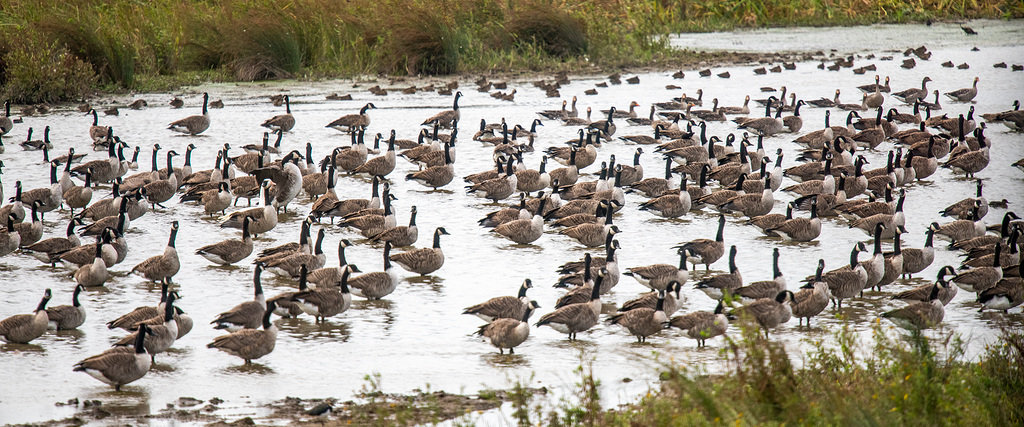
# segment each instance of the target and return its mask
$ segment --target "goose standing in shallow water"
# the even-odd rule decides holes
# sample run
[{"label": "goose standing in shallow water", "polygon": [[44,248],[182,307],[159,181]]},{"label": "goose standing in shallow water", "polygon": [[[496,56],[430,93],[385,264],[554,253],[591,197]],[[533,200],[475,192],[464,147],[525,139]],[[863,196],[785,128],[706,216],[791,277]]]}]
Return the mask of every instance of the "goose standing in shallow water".
[{"label": "goose standing in shallow water", "polygon": [[208,107],[209,96],[208,93],[203,93],[203,100],[202,114],[191,116],[185,118],[171,123],[168,128],[170,130],[195,136],[207,130],[211,123]]},{"label": "goose standing in shallow water", "polygon": [[270,320],[271,313],[275,310],[276,306],[273,301],[268,301],[262,319],[263,330],[253,329],[245,329],[226,335],[215,338],[207,347],[220,350],[243,359],[246,365],[250,365],[253,359],[257,359],[271,353],[275,347],[278,329]]},{"label": "goose standing in shallow water", "polygon": [[254,299],[239,304],[229,310],[218,315],[211,323],[215,325],[214,329],[223,329],[233,333],[244,328],[251,329],[255,329],[260,326],[266,307],[266,299],[261,285],[260,276],[262,271],[262,267],[258,265],[255,268],[253,281],[254,285]]},{"label": "goose standing in shallow water", "polygon": [[150,331],[146,325],[141,325],[138,332],[135,336],[134,346],[128,352],[119,347],[107,350],[100,354],[89,357],[77,363],[72,371],[79,372],[84,372],[103,382],[114,386],[116,391],[120,391],[121,386],[142,378],[150,369],[152,362],[151,357],[147,357],[146,338]]},{"label": "goose standing in shallow water", "polygon": [[422,275],[426,275],[438,270],[443,266],[445,259],[440,246],[440,236],[449,234],[444,227],[437,227],[433,235],[433,246],[430,248],[424,248],[416,249],[405,252],[390,255],[390,259],[404,269],[408,271]]},{"label": "goose standing in shallow water", "polygon": [[724,302],[720,300],[714,312],[700,311],[674,317],[668,322],[668,326],[677,328],[683,331],[688,338],[695,339],[698,343],[698,347],[706,346],[706,340],[725,334],[729,324],[728,317],[723,313],[724,307]]},{"label": "goose standing in shallow water", "polygon": [[720,214],[718,221],[718,229],[715,240],[705,239],[698,239],[675,246],[672,248],[689,251],[691,253],[689,261],[696,268],[696,264],[705,264],[707,271],[710,267],[710,264],[715,262],[723,256],[725,252],[724,239],[724,227],[726,221],[724,215]]},{"label": "goose standing in shallow water", "polygon": [[769,336],[769,329],[774,328],[781,324],[789,321],[792,316],[793,308],[791,304],[794,299],[794,294],[789,291],[783,291],[778,293],[775,298],[763,298],[739,308],[733,312],[733,315],[738,317],[748,313],[764,330],[766,340]]},{"label": "goose standing in shallow water", "polygon": [[642,307],[619,313],[612,316],[608,319],[611,324],[617,324],[623,326],[631,334],[637,337],[638,342],[645,342],[647,337],[657,333],[664,329],[663,325],[669,321],[664,308],[665,302],[665,291],[659,291],[655,308]]},{"label": "goose standing in shallow water", "polygon": [[327,128],[332,128],[344,132],[353,132],[358,129],[364,129],[370,125],[370,118],[367,113],[368,109],[377,109],[373,103],[367,103],[360,109],[358,114],[352,114],[343,116],[326,125]]},{"label": "goose standing in shallow water", "polygon": [[25,344],[37,338],[45,333],[49,324],[48,314],[45,310],[46,306],[52,295],[50,289],[46,289],[44,295],[33,314],[20,314],[9,317],[0,321],[0,338],[5,342],[12,343]]},{"label": "goose standing in shallow water", "polygon": [[468,307],[463,312],[463,314],[472,314],[489,323],[495,320],[504,318],[513,319],[521,319],[525,314],[528,307],[539,308],[538,304],[527,297],[526,293],[528,289],[532,288],[532,280],[526,279],[521,286],[517,296],[504,296],[492,298],[485,302]]},{"label": "goose standing in shallow water", "polygon": [[823,259],[819,259],[819,261],[814,280],[802,286],[800,291],[795,294],[791,303],[793,316],[797,317],[799,322],[798,326],[802,324],[805,317],[807,320],[807,325],[809,328],[811,317],[818,315],[828,306],[830,296],[828,284],[822,280],[822,276],[825,264]]},{"label": "goose standing in shallow water", "polygon": [[890,320],[900,327],[910,330],[916,330],[930,328],[935,326],[942,322],[944,315],[944,306],[939,297],[940,287],[936,283],[932,288],[927,302],[917,302],[902,308],[883,313],[881,316]]},{"label": "goose standing in shallow water", "polygon": [[480,327],[477,333],[478,335],[489,338],[493,346],[499,348],[500,354],[506,348],[510,349],[510,354],[514,354],[514,348],[524,342],[529,337],[529,326],[528,321],[533,311],[537,307],[535,302],[526,306],[520,318],[499,318]]},{"label": "goose standing in shallow water", "polygon": [[600,294],[600,286],[607,272],[601,269],[592,288],[590,302],[570,304],[559,308],[541,317],[536,326],[548,325],[557,331],[568,335],[570,341],[575,340],[577,333],[585,331],[598,324],[601,307]]},{"label": "goose standing in shallow water", "polygon": [[277,115],[263,122],[261,126],[274,130],[280,130],[284,132],[290,131],[295,126],[295,119],[290,110],[290,99],[288,95],[284,95],[284,101],[286,108],[286,113],[281,115]]},{"label": "goose standing in shallow water", "polygon": [[57,330],[66,330],[75,329],[84,324],[87,316],[87,312],[80,302],[79,299],[80,292],[85,288],[81,285],[76,285],[72,298],[72,305],[64,305],[51,307],[46,310],[49,321],[48,329]]},{"label": "goose standing in shallow water", "polygon": [[384,270],[380,272],[374,272],[366,273],[351,279],[348,284],[352,291],[352,294],[369,299],[380,299],[388,295],[394,291],[399,283],[397,272],[393,267],[390,259],[391,243],[386,241],[384,249]]},{"label": "goose standing in shallow water", "polygon": [[176,237],[179,227],[178,221],[173,221],[168,242],[163,254],[149,258],[132,268],[131,272],[154,282],[162,282],[171,283],[173,275],[177,274],[180,268],[180,264],[175,244]]}]

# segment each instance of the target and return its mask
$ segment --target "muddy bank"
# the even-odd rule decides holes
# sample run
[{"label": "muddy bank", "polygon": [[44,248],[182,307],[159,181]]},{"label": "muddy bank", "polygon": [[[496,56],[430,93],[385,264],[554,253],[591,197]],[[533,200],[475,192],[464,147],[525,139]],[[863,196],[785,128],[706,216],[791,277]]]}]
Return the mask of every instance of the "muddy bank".
[{"label": "muddy bank", "polygon": [[[234,404],[215,397],[209,400],[181,397],[157,413],[142,413],[145,409],[117,401],[81,400],[77,398],[55,403],[56,406],[76,408],[75,415],[68,418],[24,425],[55,426],[149,424],[155,421],[172,421],[186,423],[197,423],[216,426],[291,425],[309,423],[324,426],[359,425],[417,425],[452,420],[465,415],[494,409],[511,400],[511,392],[503,390],[487,390],[475,395],[454,394],[443,391],[396,394],[373,391],[360,394],[353,400],[342,400],[334,398],[318,398],[306,399],[290,397],[264,404],[244,405],[240,412],[261,413],[265,415],[253,416],[223,415],[224,409]],[[546,394],[548,390],[542,388],[527,390],[532,394]]]}]

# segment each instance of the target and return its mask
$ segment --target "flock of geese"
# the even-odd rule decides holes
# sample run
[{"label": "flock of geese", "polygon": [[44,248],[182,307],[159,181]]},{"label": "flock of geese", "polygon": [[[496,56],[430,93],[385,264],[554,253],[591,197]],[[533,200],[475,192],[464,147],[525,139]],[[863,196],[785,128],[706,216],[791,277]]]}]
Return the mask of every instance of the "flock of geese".
[{"label": "flock of geese", "polygon": [[[89,108],[92,124],[82,128],[82,143],[53,158],[48,126],[38,141],[29,128],[21,149],[44,151],[51,185],[27,190],[18,180],[11,202],[1,207],[0,256],[32,256],[45,265],[70,267],[75,284],[69,305],[47,306],[54,294],[47,288],[34,312],[0,320],[0,339],[25,344],[52,330],[74,329],[84,324],[88,311],[79,298],[84,288],[103,286],[129,251],[125,231],[148,212],[175,202],[202,205],[200,216],[220,216],[220,227],[239,229],[239,237],[196,248],[195,253],[220,266],[242,263],[254,255],[254,237],[273,231],[289,208],[303,215],[299,240],[264,249],[254,258],[253,298],[212,317],[211,327],[228,332],[206,345],[250,362],[274,351],[278,332],[272,317],[312,316],[318,323],[347,312],[354,297],[381,300],[396,290],[402,281],[395,266],[418,275],[430,275],[445,265],[440,236],[449,234],[445,227],[434,228],[430,247],[418,248],[417,207],[411,206],[408,225],[398,225],[392,189],[400,185],[419,185],[431,190],[456,188],[456,143],[471,138],[492,150],[493,168],[463,176],[465,191],[498,206],[509,199],[512,203],[481,218],[478,225],[518,245],[533,245],[544,235],[562,236],[601,253],[560,265],[558,287],[570,288],[533,326],[549,326],[573,339],[604,321],[623,327],[640,342],[674,327],[699,345],[726,332],[731,319],[750,318],[766,332],[796,317],[803,325],[832,305],[841,312],[843,302],[925,270],[935,259],[934,239],[945,239],[967,256],[961,267],[943,266],[935,282],[890,296],[909,304],[880,315],[905,328],[930,328],[942,322],[945,306],[959,290],[976,293],[980,308],[1005,311],[1024,303],[1020,258],[1024,224],[1010,211],[993,227],[984,222],[990,206],[1007,207],[983,195],[984,180],[977,178],[977,192],[939,212],[926,230],[908,230],[903,210],[916,182],[932,177],[940,167],[971,179],[990,163],[988,128],[1000,123],[1016,131],[1024,129],[1024,112],[1017,109],[977,116],[972,105],[979,84],[944,94],[964,112],[937,116],[938,102],[927,103],[929,77],[918,86],[895,92],[879,78],[861,87],[862,103],[849,105],[827,98],[806,101],[786,92],[762,99],[763,117],[747,95],[744,105],[703,107],[703,93],[652,102],[648,118],[636,115],[637,103],[601,111],[598,121],[580,117],[575,97],[524,125],[482,120],[473,135],[461,126],[460,92],[455,92],[452,107],[424,119],[415,139],[398,139],[399,130],[368,135],[374,102],[325,126],[351,135],[351,145],[288,150],[281,143],[296,124],[289,96],[278,97],[286,111],[265,121],[263,143],[219,149],[212,170],[192,170],[193,143],[183,148],[184,164],[175,167],[176,150],[153,145],[150,171],[136,172],[141,147],[130,147]],[[165,249],[131,268],[130,272],[162,285],[160,302],[108,320],[107,327],[128,333],[113,348],[80,361],[72,368],[119,388],[146,375],[157,354],[166,351],[193,328],[193,318],[176,305],[180,296],[172,279],[181,270],[176,243],[179,221],[171,222]],[[728,217],[736,227],[750,226],[782,241],[809,242],[822,238],[823,219],[863,231],[871,241],[849,247],[849,263],[827,271],[823,261],[794,293],[779,268],[780,248],[773,249],[773,278],[745,283],[737,264],[738,248],[723,239]],[[705,212],[718,216],[716,234],[677,244],[672,262],[628,267],[619,265],[616,214],[623,215],[628,193],[642,215],[673,219]],[[487,322],[477,331],[503,354],[529,339],[531,315],[543,306],[526,295],[533,282],[527,278],[516,295],[496,297],[463,310]],[[621,305],[616,313],[602,317],[602,298],[619,283],[625,275],[651,291]],[[366,272],[346,261],[345,250],[354,243],[383,244],[382,270]],[[168,130],[194,136],[211,128],[209,95],[203,94],[201,113],[168,124]],[[717,309],[674,315],[682,306],[681,290],[691,285],[718,301]],[[351,237],[338,241],[338,267],[328,267],[324,247],[326,223],[350,230]],[[540,148],[540,126],[578,126],[578,138]],[[335,186],[348,184],[354,175],[373,180],[370,198],[341,199]],[[267,273],[295,281],[297,290],[265,297],[260,276]],[[623,163],[599,153],[606,144],[637,144],[632,161]],[[804,131],[801,108],[826,108],[824,128]],[[65,235],[43,239],[51,230],[42,215],[69,212]],[[645,173],[640,156],[659,153],[665,161],[664,175]],[[708,136],[708,123],[731,120],[742,133]],[[928,235],[924,248],[901,248],[901,236],[911,231]],[[886,165],[868,170],[864,150],[888,152]],[[727,256],[729,269],[721,274],[698,273],[699,264],[705,269]],[[783,159],[781,145],[795,143],[804,149],[796,160]],[[403,177],[393,174],[399,157],[419,167]],[[792,195],[785,214],[774,212],[778,192]],[[15,128],[7,102],[0,133],[7,135]],[[536,82],[539,88],[569,82],[563,74],[553,82]],[[913,114],[882,106],[902,101]],[[846,111],[843,123],[832,126],[829,117]],[[109,197],[100,198],[98,185],[110,185]],[[107,155],[99,156],[82,157],[91,148]],[[589,167],[598,179],[590,181],[582,170]]]}]

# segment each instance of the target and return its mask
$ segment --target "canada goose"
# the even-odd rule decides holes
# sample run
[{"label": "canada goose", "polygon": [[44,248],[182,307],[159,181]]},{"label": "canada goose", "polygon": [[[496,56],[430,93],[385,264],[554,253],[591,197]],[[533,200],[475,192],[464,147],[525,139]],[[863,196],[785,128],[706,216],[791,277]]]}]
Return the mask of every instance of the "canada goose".
[{"label": "canada goose", "polygon": [[541,192],[541,200],[539,208],[530,219],[520,219],[501,224],[492,229],[492,231],[508,238],[514,242],[520,244],[530,244],[540,238],[543,234],[544,216],[543,218],[544,207],[547,201]]},{"label": "canada goose", "polygon": [[390,256],[391,260],[406,270],[423,275],[429,274],[441,268],[444,263],[444,255],[440,247],[440,234],[448,235],[449,233],[442,227],[438,227],[433,234],[433,247],[416,249],[401,253],[394,254]]},{"label": "canada goose", "polygon": [[992,260],[992,266],[977,267],[958,274],[949,280],[956,284],[966,291],[979,293],[996,285],[999,280],[1003,278],[1003,271],[1000,265],[1000,259],[1002,251],[1002,245],[996,244],[995,251]]},{"label": "canada goose", "polygon": [[46,289],[43,297],[33,314],[20,314],[9,317],[0,321],[0,339],[9,343],[26,344],[46,332],[49,322],[47,313],[45,308],[52,295],[50,289]]},{"label": "canada goose", "polygon": [[[958,292],[958,288],[949,284],[944,278],[949,275],[955,275],[955,271],[953,267],[949,266],[945,266],[937,273],[937,285],[940,288],[938,298],[944,305],[949,303]],[[892,296],[891,299],[895,299],[907,301],[929,302],[932,289],[936,284],[925,284],[909,290],[898,293]]]},{"label": "canada goose", "polygon": [[[334,218],[339,216],[344,217],[363,209],[379,209],[381,199],[378,192],[379,186],[379,179],[375,175],[372,180],[371,189],[371,199],[348,199],[335,201],[332,205],[321,210],[315,210],[310,213],[318,219],[318,220],[324,216],[330,216],[333,225]],[[385,183],[385,190],[389,184]]]},{"label": "canada goose", "polygon": [[103,382],[114,386],[116,391],[120,391],[121,386],[142,378],[150,369],[152,362],[151,358],[147,357],[146,338],[151,332],[146,325],[141,325],[138,332],[134,337],[134,347],[129,351],[123,351],[118,347],[107,350],[100,354],[89,357],[79,362],[74,366],[73,371],[78,372],[84,372]]},{"label": "canada goose", "polygon": [[273,301],[268,301],[262,319],[263,330],[253,329],[245,329],[226,335],[215,338],[207,347],[214,348],[244,359],[246,365],[251,364],[253,359],[257,359],[271,353],[275,347],[278,329],[270,320],[270,315],[277,307]]},{"label": "canada goose", "polygon": [[98,126],[98,115],[95,109],[91,109],[85,114],[92,115],[93,119],[92,125],[89,128],[89,135],[94,143],[101,141],[107,137],[107,126]]},{"label": "canada goose", "polygon": [[793,308],[791,304],[794,299],[794,294],[790,291],[781,291],[773,298],[763,298],[741,307],[733,311],[733,315],[739,317],[748,314],[765,330],[765,338],[767,339],[769,335],[769,329],[774,328],[781,324],[789,321],[793,313]]},{"label": "canada goose", "polygon": [[[359,131],[352,134],[352,143],[350,147],[338,147],[332,153],[331,161],[341,170],[351,173],[366,162],[369,151],[364,142],[365,131],[361,129]],[[379,145],[382,136],[379,132],[375,138],[375,147]]]},{"label": "canada goose", "polygon": [[732,293],[740,297],[741,303],[749,303],[764,298],[771,298],[786,289],[786,279],[779,267],[780,252],[778,248],[773,248],[773,276],[772,280],[759,281],[751,282],[749,285],[737,288]]},{"label": "canada goose", "polygon": [[811,318],[821,313],[828,305],[830,297],[828,285],[822,278],[825,263],[823,259],[819,259],[817,270],[813,281],[806,284],[793,296],[793,300],[790,302],[793,316],[797,317],[801,325],[805,317],[809,328]]},{"label": "canada goose", "polygon": [[485,302],[468,307],[464,309],[463,314],[471,314],[480,318],[486,322],[490,323],[498,319],[519,319],[523,317],[528,307],[539,308],[538,304],[527,297],[526,293],[528,289],[532,288],[532,280],[526,279],[521,286],[517,296],[504,296],[492,298]]},{"label": "canada goose", "polygon": [[669,320],[664,308],[665,302],[665,291],[659,291],[655,308],[643,307],[637,308],[627,311],[618,313],[609,317],[608,321],[612,324],[617,324],[622,326],[627,329],[629,333],[637,337],[638,342],[645,342],[647,337],[657,333],[664,329],[663,325]]},{"label": "canada goose", "polygon": [[242,233],[242,239],[229,239],[213,244],[204,246],[196,250],[196,254],[202,256],[213,263],[221,265],[230,265],[240,261],[248,257],[253,252],[253,244],[250,232],[251,217],[247,217],[243,219]]},{"label": "canada goose", "polygon": [[689,272],[686,265],[687,260],[692,254],[689,249],[684,248],[680,248],[676,250],[680,257],[679,266],[667,264],[656,264],[644,266],[628,268],[623,274],[634,278],[642,285],[646,286],[654,290],[664,290],[671,281],[677,281],[684,284],[689,277]]},{"label": "canada goose", "polygon": [[[792,214],[793,210],[797,205],[798,201],[787,203],[786,215],[776,213],[756,216],[751,218],[747,221],[747,225],[751,225],[761,230],[766,236],[773,237],[781,237],[773,231],[768,231],[768,230],[781,224],[784,222],[793,218]],[[806,197],[815,197],[814,195]]]},{"label": "canada goose", "polygon": [[237,211],[220,218],[222,228],[241,228],[244,218],[251,217],[250,232],[254,235],[258,235],[272,230],[278,224],[278,216],[276,208],[272,204],[272,199],[269,189],[270,185],[269,181],[265,181],[261,186],[264,198],[264,206],[246,209],[241,211]]},{"label": "canada goose", "polygon": [[[352,298],[348,284],[349,277],[352,272],[360,272],[357,266],[350,264],[342,268],[341,279],[337,284],[339,288],[332,286],[325,286],[297,293],[292,296],[292,301],[295,301],[302,311],[314,317],[316,323],[325,322],[327,317],[331,317],[347,310],[351,305]],[[307,268],[303,265],[301,274],[307,274]]]},{"label": "canada goose", "polygon": [[939,298],[940,286],[936,284],[932,286],[928,301],[924,302],[916,302],[905,307],[883,313],[881,316],[890,320],[900,327],[911,330],[916,330],[929,328],[941,323],[944,316],[944,305]]},{"label": "canada goose", "polygon": [[[174,316],[175,314],[173,303],[176,299],[176,293],[172,292],[168,294],[162,315],[162,323],[157,323],[154,318],[153,323],[143,323],[139,325],[140,330],[143,324],[147,326],[149,336],[144,345],[146,351],[150,356],[151,362],[155,362],[155,355],[163,352],[170,348],[178,338],[178,325]],[[137,341],[137,335],[141,334],[141,331],[137,331],[126,336],[115,343],[114,346],[129,346],[133,344]]]},{"label": "canada goose", "polygon": [[829,291],[832,296],[833,302],[841,309],[842,300],[857,296],[867,285],[868,273],[864,265],[858,262],[858,253],[866,250],[864,243],[857,243],[851,252],[850,260],[850,264],[834,270],[827,272],[823,275],[823,280],[829,285]]},{"label": "canada goose", "polygon": [[979,293],[977,301],[983,305],[979,312],[985,309],[998,310],[1003,310],[1005,314],[1009,309],[1024,304],[1024,283],[1020,278],[1024,264],[1019,264],[1017,268],[1018,277],[1005,277],[998,282],[995,286]]},{"label": "canada goose", "polygon": [[417,210],[416,206],[411,206],[410,221],[408,226],[399,226],[390,228],[383,230],[375,234],[368,238],[372,242],[390,241],[393,247],[403,247],[410,246],[418,240],[418,228],[416,221]]},{"label": "canada goose", "polygon": [[588,247],[594,247],[599,246],[605,243],[609,235],[614,235],[620,232],[618,227],[612,223],[612,219],[613,209],[609,208],[605,210],[606,215],[604,224],[588,223],[581,224],[559,231],[559,234],[565,235]]},{"label": "canada goose", "polygon": [[154,282],[165,282],[170,283],[174,275],[178,273],[180,266],[177,251],[175,247],[175,241],[179,227],[178,221],[172,221],[170,236],[166,247],[162,255],[155,256],[147,259],[132,268],[131,272]]},{"label": "canada goose", "polygon": [[572,304],[561,307],[552,312],[542,316],[536,326],[548,325],[559,332],[568,334],[570,341],[575,340],[577,332],[585,331],[598,324],[601,307],[600,294],[600,285],[606,273],[603,269],[599,273],[592,290],[589,302]]},{"label": "canada goose", "polygon": [[85,264],[80,267],[73,273],[73,277],[79,285],[88,287],[103,286],[111,277],[104,259],[104,245],[110,243],[110,233],[104,233],[104,236],[97,236],[97,240],[93,254],[93,261],[89,264]]},{"label": "canada goose", "polygon": [[325,231],[322,227],[319,231],[312,253],[308,253],[300,251],[286,256],[267,261],[263,261],[257,260],[256,262],[263,265],[264,269],[279,276],[290,277],[299,277],[302,266],[311,270],[315,270],[323,267],[326,262],[326,256],[323,251],[322,244],[325,237]]},{"label": "canada goose", "polygon": [[783,191],[792,192],[804,196],[814,194],[831,194],[835,193],[835,178],[832,173],[833,158],[829,155],[824,161],[823,174],[821,179],[815,179],[818,173],[814,172],[805,175],[806,171],[789,168],[783,173],[792,179],[796,176],[801,176],[800,183],[783,188]]},{"label": "canada goose", "polygon": [[[517,168],[515,174],[517,177],[517,191],[528,193],[542,190],[548,187],[551,183],[551,176],[546,170],[547,156],[542,156],[541,163],[537,170],[523,168],[521,169]],[[522,161],[522,155],[518,153],[518,159]]]},{"label": "canada goose", "polygon": [[63,191],[62,186],[57,178],[55,163],[50,163],[50,186],[31,190],[23,192],[20,200],[25,204],[31,206],[34,201],[40,201],[41,203],[37,210],[41,213],[49,212],[59,208],[63,201]]},{"label": "canada goose", "polygon": [[54,237],[43,240],[23,248],[22,251],[29,254],[44,263],[50,263],[55,266],[55,260],[51,261],[53,254],[70,250],[80,245],[81,243],[74,230],[76,225],[82,225],[81,218],[72,218],[66,232],[66,237]]},{"label": "canada goose", "polygon": [[10,101],[5,99],[4,106],[4,115],[0,117],[0,135],[6,135],[12,129],[14,124],[10,117]]},{"label": "canada goose", "polygon": [[705,239],[698,239],[675,246],[673,248],[691,252],[688,259],[695,269],[697,264],[705,264],[707,270],[709,270],[710,264],[720,259],[725,252],[724,239],[724,233],[725,219],[724,215],[720,214],[718,222],[718,229],[715,240]]},{"label": "canada goose", "polygon": [[28,246],[38,242],[41,237],[42,237],[43,225],[39,218],[38,209],[42,202],[38,200],[36,200],[31,203],[31,222],[23,222],[14,224],[14,228],[13,231],[17,231],[20,237],[20,246]]},{"label": "canada goose", "polygon": [[716,209],[723,213],[730,213],[734,211],[738,211],[744,215],[750,217],[768,214],[774,206],[774,198],[771,186],[771,173],[766,172],[766,176],[762,185],[763,189],[761,193],[749,193],[736,195],[717,205]]},{"label": "canada goose", "polygon": [[421,123],[421,125],[425,125],[436,124],[443,128],[451,128],[459,121],[461,114],[458,103],[459,99],[462,95],[461,91],[457,91],[454,96],[453,107],[451,110],[446,110],[438,113],[428,118]]},{"label": "canada goose", "polygon": [[980,179],[976,179],[976,198],[965,198],[947,207],[939,212],[940,215],[948,217],[955,217],[959,219],[969,219],[973,213],[973,209],[977,207],[979,217],[984,217],[988,212],[988,200],[982,195],[983,187],[983,181]]},{"label": "canada goose", "polygon": [[[973,219],[957,220],[946,224],[940,225],[935,221],[929,226],[934,230],[936,237],[951,241],[955,243],[984,235],[986,228],[984,222],[980,219]],[[975,209],[979,208],[976,204]]]},{"label": "canada goose", "polygon": [[513,169],[514,158],[508,158],[505,176],[502,176],[471,185],[467,186],[467,193],[476,195],[491,200],[496,203],[499,200],[505,199],[516,191],[517,187],[518,178]]},{"label": "canada goose", "polygon": [[167,161],[166,173],[167,177],[163,179],[155,179],[141,187],[145,189],[150,203],[165,208],[161,203],[171,199],[179,188],[177,175],[173,173],[172,158],[178,155],[174,150],[168,150],[166,157]]},{"label": "canada goose", "polygon": [[897,228],[894,237],[894,251],[883,253],[883,273],[878,282],[875,286],[880,290],[883,286],[891,284],[903,274],[904,262],[900,236],[907,231],[901,226]]},{"label": "canada goose", "polygon": [[51,253],[46,262],[54,266],[58,260],[67,267],[77,270],[79,267],[93,264],[97,247],[101,245],[102,257],[104,263],[108,268],[118,263],[119,254],[115,242],[117,234],[114,229],[107,229],[98,237],[102,239],[96,243],[84,245],[79,245],[64,251],[58,251]]},{"label": "canada goose", "polygon": [[779,235],[785,240],[789,240],[801,242],[807,242],[817,239],[821,233],[821,221],[817,214],[817,199],[811,199],[811,205],[810,218],[797,218],[789,219],[776,226],[766,229],[766,233],[774,233]]},{"label": "canada goose", "polygon": [[766,105],[766,112],[765,117],[749,119],[745,118],[739,118],[732,120],[738,123],[738,128],[746,128],[759,135],[770,136],[783,131],[786,127],[784,122],[781,118],[782,108],[778,109],[775,117],[771,117],[772,101],[777,101],[776,97],[770,97],[769,101]]},{"label": "canada goose", "polygon": [[15,226],[14,217],[13,215],[7,215],[7,225],[6,229],[0,229],[0,257],[8,254],[19,248],[21,240],[20,234]]},{"label": "canada goose", "polygon": [[909,278],[914,274],[922,271],[929,266],[934,261],[935,253],[933,245],[934,230],[930,226],[926,231],[926,241],[922,249],[912,248],[902,249],[903,263],[903,276]]},{"label": "canada goose", "polygon": [[388,149],[385,154],[379,156],[368,160],[351,171],[353,173],[367,173],[373,176],[383,177],[388,175],[394,170],[396,162],[395,145],[395,133],[393,129],[388,140]]},{"label": "canada goose", "polygon": [[397,272],[393,267],[390,260],[391,242],[385,242],[384,253],[384,267],[383,271],[366,273],[350,279],[348,284],[352,291],[352,294],[369,299],[380,299],[392,293],[397,287],[399,280]]},{"label": "canada goose", "polygon": [[286,108],[286,113],[282,115],[277,115],[263,122],[261,126],[269,128],[273,130],[280,130],[286,132],[291,130],[295,124],[295,119],[290,110],[290,100],[288,95],[284,95],[284,100]]},{"label": "canada goose", "polygon": [[87,313],[85,309],[81,304],[79,300],[79,294],[84,288],[80,284],[75,287],[73,292],[72,305],[64,305],[51,307],[46,310],[48,318],[48,329],[55,330],[66,330],[75,329],[82,325],[86,319]]},{"label": "canada goose", "polygon": [[49,136],[50,126],[46,126],[44,130],[44,140],[32,140],[33,129],[29,127],[26,140],[21,143],[23,150],[30,151],[36,151],[44,148],[49,149],[53,149],[52,143],[49,140]]},{"label": "canada goose", "polygon": [[202,115],[198,115],[190,116],[180,120],[171,123],[168,128],[170,130],[195,136],[203,132],[209,128],[211,122],[208,110],[208,104],[209,98],[208,93],[203,93],[203,100]]},{"label": "canada goose", "polygon": [[534,309],[538,307],[536,302],[531,301],[531,303],[526,305],[521,316],[516,318],[501,318],[495,319],[480,327],[476,334],[489,338],[492,345],[498,348],[502,355],[504,348],[509,348],[510,354],[514,354],[514,347],[524,342],[529,337],[529,326],[528,321]]},{"label": "canada goose", "polygon": [[274,166],[257,169],[252,172],[258,183],[268,179],[275,184],[276,192],[273,202],[273,206],[278,209],[283,208],[287,213],[287,206],[298,194],[302,189],[303,175],[297,164],[302,157],[297,151],[293,151],[282,159],[281,167]]},{"label": "canada goose", "polygon": [[671,170],[673,162],[671,158],[665,158],[666,165],[664,178],[654,177],[645,178],[630,185],[628,192],[639,192],[652,199],[660,197],[666,194],[672,187],[672,174]]},{"label": "canada goose", "polygon": [[666,218],[677,218],[687,213],[692,208],[691,196],[686,186],[686,175],[684,171],[681,175],[678,195],[666,194],[641,203],[639,209],[650,211],[658,216]]},{"label": "canada goose", "polygon": [[905,226],[906,221],[903,209],[906,194],[904,190],[901,190],[899,199],[897,201],[896,208],[892,214],[879,213],[855,220],[850,223],[849,228],[856,228],[870,235],[877,234],[876,227],[879,225],[884,225],[881,237],[885,239],[892,238],[895,234],[896,227],[900,227]]},{"label": "canada goose", "polygon": [[162,315],[169,293],[169,285],[165,283],[161,285],[161,297],[158,306],[141,306],[136,308],[132,311],[121,316],[116,319],[106,323],[108,329],[121,329],[128,330],[137,323],[157,316]]},{"label": "canada goose", "polygon": [[233,332],[243,329],[256,329],[260,326],[266,307],[266,301],[260,281],[261,268],[258,264],[255,269],[253,281],[254,283],[254,300],[241,303],[227,311],[220,314],[210,323],[216,325],[213,329],[222,329]]},{"label": "canada goose", "polygon": [[706,340],[725,334],[729,323],[727,316],[723,313],[724,305],[724,301],[720,301],[713,312],[699,311],[673,317],[667,324],[671,327],[675,327],[683,331],[688,338],[697,340],[699,347],[706,346]]},{"label": "canada goose", "polygon": [[341,278],[341,272],[348,264],[345,254],[345,248],[354,245],[346,239],[340,239],[338,247],[338,251],[339,267],[321,268],[310,271],[307,277],[307,281],[318,286],[333,286],[340,282]]},{"label": "canada goose", "polygon": [[958,155],[950,154],[950,158],[941,167],[948,168],[960,172],[964,172],[968,178],[973,178],[975,173],[979,172],[988,166],[990,160],[989,147],[985,138],[979,137],[977,139],[979,146],[979,150],[969,151]]},{"label": "canada goose", "polygon": [[367,113],[368,110],[378,108],[372,103],[367,103],[360,109],[358,114],[351,114],[343,116],[333,121],[324,127],[332,128],[344,132],[352,132],[359,129],[364,129],[370,125],[370,118]]},{"label": "canada goose", "polygon": [[341,227],[352,227],[360,230],[360,233],[365,237],[371,237],[396,226],[396,220],[391,202],[395,198],[390,193],[389,187],[385,186],[384,195],[384,207],[383,211],[367,209],[357,211],[346,216],[344,220],[337,224]]},{"label": "canada goose", "polygon": [[506,208],[488,213],[485,217],[477,221],[480,226],[487,228],[493,228],[501,224],[519,219],[528,219],[532,218],[532,214],[527,210],[526,199],[526,193],[520,193],[520,204],[516,207],[510,208]]},{"label": "canada goose", "polygon": [[[440,165],[427,167],[426,169],[406,175],[406,180],[415,181],[425,186],[430,187],[435,190],[446,185],[452,181],[454,177],[454,173],[453,160],[451,156],[451,144],[444,144],[444,164]],[[547,182],[546,184],[540,188],[547,187]]]},{"label": "canada goose", "polygon": [[729,266],[729,272],[708,277],[705,278],[696,283],[695,288],[702,291],[711,298],[717,300],[722,299],[725,294],[732,294],[743,285],[743,281],[742,276],[736,265],[735,259],[737,254],[737,248],[734,244],[730,249]]}]

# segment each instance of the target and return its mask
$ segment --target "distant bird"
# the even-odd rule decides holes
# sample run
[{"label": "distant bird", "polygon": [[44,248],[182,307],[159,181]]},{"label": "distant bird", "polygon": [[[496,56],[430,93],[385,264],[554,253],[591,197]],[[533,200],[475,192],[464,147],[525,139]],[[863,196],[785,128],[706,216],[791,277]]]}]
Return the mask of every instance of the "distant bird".
[{"label": "distant bird", "polygon": [[978,35],[978,34],[975,30],[970,27],[966,27],[961,25],[960,27],[966,35]]}]

